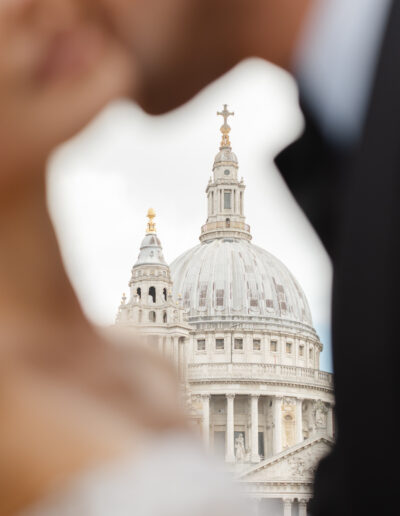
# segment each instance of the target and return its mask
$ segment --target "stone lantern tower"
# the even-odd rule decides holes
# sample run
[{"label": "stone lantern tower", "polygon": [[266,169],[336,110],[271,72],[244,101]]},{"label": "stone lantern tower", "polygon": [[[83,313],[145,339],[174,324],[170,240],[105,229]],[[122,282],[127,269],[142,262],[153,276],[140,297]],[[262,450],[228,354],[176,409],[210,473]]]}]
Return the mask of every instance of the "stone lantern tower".
[{"label": "stone lantern tower", "polygon": [[116,326],[128,328],[140,333],[144,340],[174,362],[183,381],[186,377],[186,346],[190,328],[187,323],[184,310],[179,299],[173,302],[171,291],[172,284],[169,267],[164,258],[161,243],[157,235],[154,220],[156,215],[153,209],[149,209],[147,214],[148,220],[146,234],[141,244],[138,258],[132,269],[131,279],[129,283],[130,291],[129,300],[123,295],[116,319]]},{"label": "stone lantern tower", "polygon": [[238,160],[236,155],[232,150],[229,135],[231,129],[227,122],[229,116],[235,115],[227,109],[227,105],[224,105],[223,111],[216,113],[224,118],[224,122],[221,128],[222,137],[219,149],[219,153],[215,157],[213,169],[213,176],[208,183],[206,191],[208,200],[208,215],[206,223],[202,228],[200,238],[201,242],[213,241],[216,238],[241,238],[247,240],[251,240],[250,227],[245,224],[244,207],[244,194],[245,186],[243,182],[243,177],[239,182],[238,175]]}]

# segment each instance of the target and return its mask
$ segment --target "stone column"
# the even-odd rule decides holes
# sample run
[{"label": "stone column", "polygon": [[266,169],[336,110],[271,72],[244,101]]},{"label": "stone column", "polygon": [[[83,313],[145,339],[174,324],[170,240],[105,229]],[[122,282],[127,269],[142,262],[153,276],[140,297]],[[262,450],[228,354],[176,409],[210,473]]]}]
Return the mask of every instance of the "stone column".
[{"label": "stone column", "polygon": [[303,399],[301,398],[297,398],[296,403],[296,443],[301,443],[303,440],[303,430],[302,413],[302,409]]},{"label": "stone column", "polygon": [[175,337],[177,336],[173,337],[173,357],[174,363],[178,371],[179,367],[179,337]]},{"label": "stone column", "polygon": [[179,366],[179,377],[181,381],[184,381],[185,377],[185,339],[183,338],[179,338],[179,358],[178,362]]},{"label": "stone column", "polygon": [[298,511],[298,516],[307,516],[307,501],[308,500],[302,499],[299,500]]},{"label": "stone column", "polygon": [[292,514],[292,500],[290,499],[283,499],[283,516],[291,516]]},{"label": "stone column", "polygon": [[258,405],[259,395],[251,395],[251,462],[256,463],[260,461],[259,453],[258,438]]},{"label": "stone column", "polygon": [[209,448],[210,432],[210,395],[203,395],[202,398],[202,411],[203,415],[202,424],[202,431],[204,443],[207,449]]},{"label": "stone column", "polygon": [[274,425],[273,442],[273,453],[276,454],[282,451],[282,397],[275,397],[274,402],[274,410],[273,421]]},{"label": "stone column", "polygon": [[234,402],[235,394],[226,394],[227,402],[227,412],[226,435],[226,462],[232,463],[235,462],[234,439]]},{"label": "stone column", "polygon": [[168,346],[168,357],[169,359],[173,364],[174,360],[174,337],[169,335],[167,343],[168,342],[167,348]]},{"label": "stone column", "polygon": [[327,415],[327,433],[328,437],[333,438],[334,434],[334,430],[333,419],[334,415],[333,413],[333,409],[332,405],[329,405],[329,407]]}]

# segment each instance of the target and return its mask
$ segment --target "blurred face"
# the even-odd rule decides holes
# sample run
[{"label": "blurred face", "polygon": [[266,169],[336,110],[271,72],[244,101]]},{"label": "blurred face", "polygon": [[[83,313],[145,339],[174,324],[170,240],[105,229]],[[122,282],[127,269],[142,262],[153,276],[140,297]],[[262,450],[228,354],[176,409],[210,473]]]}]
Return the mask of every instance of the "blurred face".
[{"label": "blurred face", "polygon": [[246,22],[246,15],[250,0],[101,0],[110,17],[118,34],[135,57],[138,68],[138,88],[135,98],[146,111],[156,114],[170,110],[188,100],[203,87],[233,66],[242,58],[240,40],[241,28]]},{"label": "blurred face", "polygon": [[127,46],[136,60],[138,83],[135,98],[146,111],[154,114],[163,113],[180,105],[189,99],[205,86],[245,58],[251,56],[258,56],[289,69],[292,63],[292,54],[298,34],[309,8],[316,0],[97,0],[104,6],[117,34]]},{"label": "blurred face", "polygon": [[43,160],[55,145],[70,137],[87,123],[105,103],[117,96],[127,94],[132,86],[131,68],[132,61],[108,30],[96,0],[0,0],[0,154],[2,165],[0,176],[0,186],[4,186],[7,180],[15,180],[16,176],[27,173],[25,167],[32,168],[43,165]]}]

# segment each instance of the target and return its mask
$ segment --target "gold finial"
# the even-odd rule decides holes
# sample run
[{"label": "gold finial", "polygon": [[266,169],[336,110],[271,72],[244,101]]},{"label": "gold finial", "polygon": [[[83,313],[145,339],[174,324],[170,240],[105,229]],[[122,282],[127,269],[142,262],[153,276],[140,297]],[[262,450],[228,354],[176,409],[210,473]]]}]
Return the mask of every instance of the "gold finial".
[{"label": "gold finial", "polygon": [[154,209],[150,208],[148,211],[147,216],[149,220],[148,224],[147,225],[147,233],[156,233],[156,225],[153,221],[153,220],[156,216]]},{"label": "gold finial", "polygon": [[224,122],[220,129],[222,134],[222,138],[220,147],[221,149],[225,147],[230,147],[231,145],[229,138],[229,134],[231,130],[231,129],[227,122],[229,117],[230,116],[234,116],[234,112],[229,112],[227,105],[228,104],[224,104],[224,108],[221,112],[217,112],[217,116],[222,116],[224,120]]}]

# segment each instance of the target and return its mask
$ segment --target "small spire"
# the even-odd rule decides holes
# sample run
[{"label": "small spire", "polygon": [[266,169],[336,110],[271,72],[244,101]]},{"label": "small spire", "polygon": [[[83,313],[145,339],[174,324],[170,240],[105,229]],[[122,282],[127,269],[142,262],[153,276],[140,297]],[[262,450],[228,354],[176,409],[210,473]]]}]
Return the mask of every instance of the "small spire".
[{"label": "small spire", "polygon": [[217,113],[218,116],[222,116],[224,120],[224,122],[220,129],[220,130],[222,134],[222,138],[220,146],[220,151],[224,148],[231,148],[231,144],[229,138],[229,134],[231,130],[231,128],[228,124],[228,119],[230,116],[234,116],[234,112],[229,112],[227,104],[224,104],[224,107],[222,111]]},{"label": "small spire", "polygon": [[153,221],[153,220],[156,216],[154,209],[150,208],[148,211],[147,216],[149,220],[149,221],[147,224],[147,234],[152,233],[152,234],[156,233],[156,225]]},{"label": "small spire", "polygon": [[122,294],[121,305],[125,305],[126,304],[126,300],[127,298],[125,293]]}]

